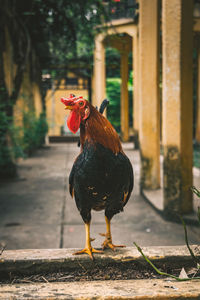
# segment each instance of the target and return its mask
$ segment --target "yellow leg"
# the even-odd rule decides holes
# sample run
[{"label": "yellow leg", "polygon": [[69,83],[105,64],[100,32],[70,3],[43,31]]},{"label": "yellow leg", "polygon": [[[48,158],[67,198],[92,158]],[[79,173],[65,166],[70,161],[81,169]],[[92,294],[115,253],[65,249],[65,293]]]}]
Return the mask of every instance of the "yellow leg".
[{"label": "yellow leg", "polygon": [[94,253],[103,253],[102,251],[94,249],[91,245],[91,241],[93,240],[95,240],[90,238],[90,223],[85,223],[86,239],[86,241],[85,248],[82,250],[75,252],[74,255],[84,254],[84,253],[89,255],[92,260],[94,259],[93,254]]},{"label": "yellow leg", "polygon": [[127,247],[124,245],[114,245],[112,242],[111,227],[110,221],[105,215],[106,227],[106,234],[100,234],[101,236],[105,236],[106,238],[102,245],[104,251],[105,248],[109,248],[113,250],[114,252],[115,250],[115,248],[120,247]]}]

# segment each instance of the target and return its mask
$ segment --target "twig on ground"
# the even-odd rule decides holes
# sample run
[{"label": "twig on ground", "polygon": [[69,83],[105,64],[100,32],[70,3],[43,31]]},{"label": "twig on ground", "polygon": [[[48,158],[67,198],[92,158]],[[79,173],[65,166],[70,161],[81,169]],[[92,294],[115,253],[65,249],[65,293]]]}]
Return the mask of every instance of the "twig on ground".
[{"label": "twig on ground", "polygon": [[78,259],[77,262],[81,268],[85,271],[85,274],[88,274],[88,271],[79,261]]},{"label": "twig on ground", "polygon": [[49,283],[49,281],[43,276],[40,277],[47,283]]},{"label": "twig on ground", "polygon": [[171,274],[166,273],[159,270],[145,255],[140,247],[134,242],[134,244],[138,250],[144,258],[153,268],[159,275],[166,276],[174,279],[178,281],[189,281],[193,280],[200,279],[200,277],[184,278],[180,278]]},{"label": "twig on ground", "polygon": [[20,279],[18,283],[29,283],[33,284],[35,282],[33,281],[24,279]]}]

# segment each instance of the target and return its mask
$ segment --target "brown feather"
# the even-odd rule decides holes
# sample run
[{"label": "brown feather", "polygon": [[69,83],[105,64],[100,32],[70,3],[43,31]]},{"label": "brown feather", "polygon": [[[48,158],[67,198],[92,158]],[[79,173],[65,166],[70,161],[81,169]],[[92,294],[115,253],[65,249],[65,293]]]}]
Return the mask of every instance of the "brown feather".
[{"label": "brown feather", "polygon": [[118,135],[116,131],[108,120],[101,114],[89,103],[90,113],[90,114],[89,118],[82,123],[80,129],[80,140],[82,148],[83,148],[84,143],[87,141],[91,143],[98,143],[109,149],[114,153],[116,154],[120,152],[124,153],[123,152],[120,140]]}]

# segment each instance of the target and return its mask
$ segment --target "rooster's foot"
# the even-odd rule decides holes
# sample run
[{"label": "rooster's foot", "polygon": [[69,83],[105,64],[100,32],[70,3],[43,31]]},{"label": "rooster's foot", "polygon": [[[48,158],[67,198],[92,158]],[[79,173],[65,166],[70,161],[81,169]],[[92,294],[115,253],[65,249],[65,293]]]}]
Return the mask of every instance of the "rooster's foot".
[{"label": "rooster's foot", "polygon": [[106,238],[102,245],[102,249],[105,250],[103,249],[109,248],[114,251],[117,249],[115,248],[122,248],[127,246],[123,245],[114,245],[112,242],[112,238],[106,234],[102,233],[100,233],[101,236],[105,236]]},{"label": "rooster's foot", "polygon": [[74,253],[73,254],[73,255],[88,254],[92,260],[94,260],[93,253],[98,253],[102,254],[103,252],[104,251],[94,249],[93,247],[89,248],[85,248],[82,250],[78,251]]}]

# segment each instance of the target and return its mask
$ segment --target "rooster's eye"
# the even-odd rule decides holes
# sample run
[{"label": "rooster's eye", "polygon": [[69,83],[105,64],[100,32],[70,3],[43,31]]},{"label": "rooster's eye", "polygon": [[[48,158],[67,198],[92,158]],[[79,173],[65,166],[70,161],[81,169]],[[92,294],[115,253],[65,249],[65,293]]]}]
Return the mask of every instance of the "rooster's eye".
[{"label": "rooster's eye", "polygon": [[79,106],[83,106],[84,104],[83,100],[82,102],[81,100],[79,103]]}]

